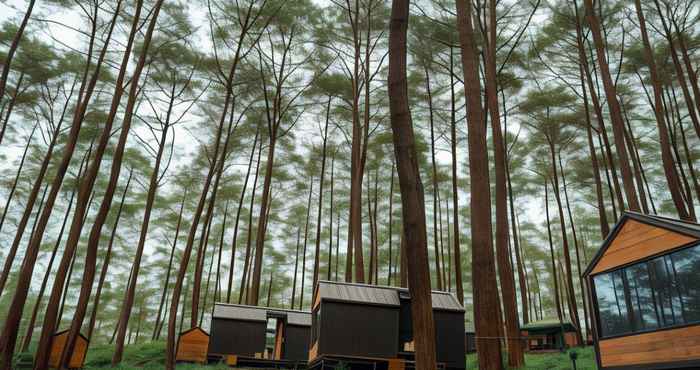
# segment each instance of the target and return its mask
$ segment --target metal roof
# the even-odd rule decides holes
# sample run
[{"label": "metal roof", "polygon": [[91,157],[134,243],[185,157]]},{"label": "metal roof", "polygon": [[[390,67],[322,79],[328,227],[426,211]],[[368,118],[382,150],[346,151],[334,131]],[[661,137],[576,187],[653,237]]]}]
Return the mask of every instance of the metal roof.
[{"label": "metal roof", "polygon": [[215,303],[213,313],[213,318],[250,321],[267,321],[269,314],[286,317],[288,325],[311,326],[311,313],[307,311],[290,310],[286,309],[265,307],[261,306],[253,306],[219,303]]},{"label": "metal roof", "polygon": [[311,326],[312,320],[311,313],[307,312],[294,312],[288,311],[290,312],[286,312],[287,316],[287,324],[291,325],[304,326]]},{"label": "metal roof", "polygon": [[[319,281],[318,286],[318,293],[321,299],[338,301],[370,304],[397,307],[401,305],[400,300],[400,295],[405,295],[409,292],[408,289],[395,287],[370,285],[353,283],[323,281]],[[439,291],[432,291],[432,305],[434,309],[439,310],[464,312],[464,309],[457,299],[452,293]]]},{"label": "metal roof", "polygon": [[688,221],[680,220],[654,215],[650,215],[642,214],[637,212],[625,211],[620,218],[604,241],[598,251],[591,260],[583,274],[585,276],[589,275],[602,257],[625,223],[630,219],[653,226],[673,231],[681,234],[700,239],[700,224]]},{"label": "metal roof", "polygon": [[218,318],[251,321],[267,321],[267,313],[266,309],[262,309],[260,308],[247,306],[216,303],[214,306],[213,314],[213,318]]},{"label": "metal roof", "polygon": [[563,327],[565,331],[576,331],[576,328],[570,320],[566,318],[560,322],[559,319],[549,318],[537,321],[533,321],[520,327],[521,330],[530,331],[544,330],[551,329],[560,329]]},{"label": "metal roof", "polygon": [[322,300],[331,300],[347,302],[363,303],[367,303],[386,306],[393,306],[400,307],[399,297],[395,288],[376,286],[361,284],[357,284],[323,281],[318,282],[318,293]]}]

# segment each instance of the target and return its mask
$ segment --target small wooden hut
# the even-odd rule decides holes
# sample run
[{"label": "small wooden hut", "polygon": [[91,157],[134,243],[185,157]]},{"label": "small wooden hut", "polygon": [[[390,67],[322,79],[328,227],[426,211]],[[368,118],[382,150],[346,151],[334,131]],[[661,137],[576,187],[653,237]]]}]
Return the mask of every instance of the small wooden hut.
[{"label": "small wooden hut", "polygon": [[211,336],[200,327],[195,327],[180,333],[177,344],[176,361],[180,362],[207,363],[207,350]]},{"label": "small wooden hut", "polygon": [[700,368],[700,224],[662,217],[625,212],[606,239],[584,273],[588,288],[588,294],[592,309],[594,340],[598,365],[601,369]]},{"label": "small wooden hut", "polygon": [[[49,368],[59,368],[60,359],[68,337],[68,330],[66,330],[55,333],[53,338],[49,360]],[[75,346],[69,360],[69,368],[74,369],[82,368],[85,360],[89,341],[83,334],[80,334],[76,340]]]},{"label": "small wooden hut", "polygon": [[211,332],[211,340],[208,351],[209,356],[226,358],[230,356],[252,359],[297,362],[306,362],[308,357],[308,349],[310,336],[311,316],[310,312],[263,307],[219,303],[215,303],[212,317]]},{"label": "small wooden hut", "polygon": [[[325,281],[320,281],[316,287],[312,312],[312,335],[309,356],[310,364],[337,359],[371,361],[379,359],[384,361],[413,360],[413,334],[409,291],[401,288]],[[432,295],[433,312],[437,353],[437,360],[443,367],[451,369],[465,369],[465,344],[464,309],[453,294],[434,291]]]},{"label": "small wooden hut", "polygon": [[554,351],[575,346],[577,344],[576,327],[567,319],[561,321],[558,319],[545,319],[543,320],[533,321],[521,326],[521,335],[526,339],[526,343],[525,347],[526,351],[533,352]]},{"label": "small wooden hut", "polygon": [[475,353],[476,351],[476,338],[475,331],[474,327],[472,323],[465,323],[465,347],[466,353]]}]

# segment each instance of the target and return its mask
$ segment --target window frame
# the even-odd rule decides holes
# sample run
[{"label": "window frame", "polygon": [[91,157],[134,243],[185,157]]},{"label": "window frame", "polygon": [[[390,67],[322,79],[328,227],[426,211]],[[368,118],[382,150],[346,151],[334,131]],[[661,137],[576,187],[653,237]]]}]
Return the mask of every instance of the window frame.
[{"label": "window frame", "polygon": [[[668,330],[678,329],[687,327],[700,325],[700,321],[688,322],[666,326],[661,326],[661,320],[659,320],[659,326],[651,329],[640,329],[618,334],[604,335],[601,332],[600,312],[598,302],[598,295],[596,290],[595,277],[607,274],[611,274],[618,271],[622,271],[622,275],[626,281],[626,275],[623,271],[632,266],[644,263],[648,267],[648,263],[652,260],[665,257],[684,250],[696,247],[700,247],[700,240],[695,240],[676,248],[642,258],[616,267],[611,269],[607,270],[588,276],[588,284],[591,295],[591,302],[595,310],[595,318],[596,334],[599,339],[610,339]],[[656,300],[657,291],[651,283],[652,296],[655,302],[655,311],[659,308]]]}]

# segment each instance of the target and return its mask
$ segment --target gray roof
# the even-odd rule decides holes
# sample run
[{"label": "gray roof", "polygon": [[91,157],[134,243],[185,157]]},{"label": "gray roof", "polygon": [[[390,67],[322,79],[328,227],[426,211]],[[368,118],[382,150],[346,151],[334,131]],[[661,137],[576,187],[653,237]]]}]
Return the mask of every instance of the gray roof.
[{"label": "gray roof", "polygon": [[213,312],[213,318],[218,318],[251,321],[267,321],[267,310],[254,307],[216,303]]},{"label": "gray roof", "polygon": [[289,325],[306,326],[311,326],[312,320],[311,313],[307,312],[302,312],[286,311],[287,317],[287,322]]},{"label": "gray roof", "polygon": [[215,303],[213,313],[213,318],[217,318],[234,320],[255,321],[267,321],[268,313],[271,313],[287,317],[287,323],[291,325],[306,326],[311,326],[311,313],[307,311],[302,311],[273,308],[258,306],[251,306],[219,303]]},{"label": "gray roof", "polygon": [[[402,288],[351,283],[320,281],[318,287],[321,299],[359,303],[365,303],[388,306],[400,306],[399,292],[409,293],[407,289]],[[432,304],[434,309],[464,312],[464,309],[457,299],[452,293],[437,291],[432,291]]]},{"label": "gray roof", "polygon": [[400,306],[399,298],[396,289],[388,287],[384,287],[360,284],[343,283],[337,282],[320,281],[318,287],[318,293],[322,299],[341,301],[347,302],[366,303],[389,306]]},{"label": "gray roof", "polygon": [[432,303],[433,309],[447,310],[452,311],[457,311],[464,312],[465,310],[459,302],[457,298],[451,293],[446,292],[432,291]]}]

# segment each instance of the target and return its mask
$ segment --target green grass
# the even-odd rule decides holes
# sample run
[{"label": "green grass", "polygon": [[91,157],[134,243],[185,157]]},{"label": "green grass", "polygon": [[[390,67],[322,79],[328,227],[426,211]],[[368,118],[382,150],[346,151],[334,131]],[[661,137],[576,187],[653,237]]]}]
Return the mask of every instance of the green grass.
[{"label": "green grass", "polygon": [[[163,369],[165,360],[164,343],[163,341],[126,346],[122,365],[114,368],[110,366],[113,350],[113,345],[95,345],[90,348],[86,361],[86,370],[99,369],[111,369],[120,370],[135,369],[150,370]],[[555,352],[543,354],[526,354],[526,366],[522,369],[527,370],[572,369],[572,364],[568,352],[563,353]],[[569,350],[578,352],[577,369],[582,370],[596,369],[594,352],[592,347],[586,347]],[[223,365],[210,365],[206,366],[187,364],[177,365],[178,370],[221,370],[229,368]],[[467,355],[467,369],[478,369],[476,354]]]},{"label": "green grass", "polygon": [[[548,370],[552,369],[563,370],[568,370],[573,369],[570,357],[570,352],[577,352],[578,356],[576,363],[578,370],[592,370],[597,368],[593,347],[589,347],[572,349],[564,353],[556,352],[537,354],[525,354],[525,364],[524,370]],[[467,356],[467,369],[478,369],[477,358],[475,354],[471,354]]]}]

